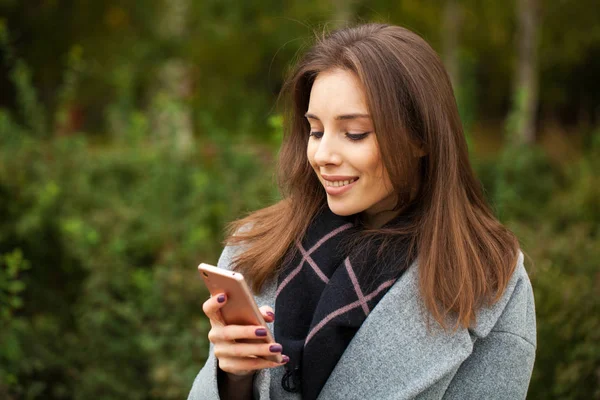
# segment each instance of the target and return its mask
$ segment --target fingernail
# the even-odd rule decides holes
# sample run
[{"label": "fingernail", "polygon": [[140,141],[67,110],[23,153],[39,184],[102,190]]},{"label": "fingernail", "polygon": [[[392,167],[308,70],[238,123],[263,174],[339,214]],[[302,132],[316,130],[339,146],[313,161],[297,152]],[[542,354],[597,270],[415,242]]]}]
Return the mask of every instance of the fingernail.
[{"label": "fingernail", "polygon": [[280,345],[271,345],[269,348],[270,352],[277,353],[282,351],[282,346]]},{"label": "fingernail", "polygon": [[271,317],[269,318],[273,319],[275,318],[275,314],[273,312],[267,311],[266,313],[268,317]]},{"label": "fingernail", "polygon": [[258,336],[262,337],[267,336],[267,331],[263,328],[257,328],[255,332],[256,336]]},{"label": "fingernail", "polygon": [[284,355],[282,355],[282,363],[286,363],[290,361],[288,360],[290,360],[288,356]]},{"label": "fingernail", "polygon": [[226,298],[224,294],[222,294],[218,296],[217,299],[218,302],[221,303],[225,302],[225,298]]}]

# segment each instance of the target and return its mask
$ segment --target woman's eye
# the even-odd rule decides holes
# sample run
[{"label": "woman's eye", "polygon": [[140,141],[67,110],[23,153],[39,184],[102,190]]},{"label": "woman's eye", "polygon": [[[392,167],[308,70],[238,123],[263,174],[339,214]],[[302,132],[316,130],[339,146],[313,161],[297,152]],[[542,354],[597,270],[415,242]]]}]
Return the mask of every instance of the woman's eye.
[{"label": "woman's eye", "polygon": [[[350,133],[348,132],[345,134],[347,138],[353,141],[359,141],[367,137],[371,132],[359,133]],[[322,138],[324,132],[320,131],[311,131],[308,136],[312,136],[318,139]]]},{"label": "woman's eye", "polygon": [[350,133],[346,133],[346,136],[351,140],[355,141],[359,141],[367,137],[371,132],[367,132],[363,133],[357,134]]}]

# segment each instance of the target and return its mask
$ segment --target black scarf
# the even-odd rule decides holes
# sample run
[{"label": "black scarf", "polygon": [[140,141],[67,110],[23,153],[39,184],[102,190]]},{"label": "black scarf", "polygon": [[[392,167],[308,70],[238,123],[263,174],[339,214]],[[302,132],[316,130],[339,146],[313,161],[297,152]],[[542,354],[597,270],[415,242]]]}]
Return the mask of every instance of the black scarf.
[{"label": "black scarf", "polygon": [[[369,313],[413,260],[409,255],[410,235],[396,237],[391,242],[380,235],[373,237],[361,246],[349,249],[348,243],[354,243],[361,231],[361,225],[357,216],[341,217],[333,214],[326,205],[314,219],[301,243],[296,243],[295,257],[284,265],[278,279],[276,302],[275,338],[283,347],[283,353],[290,357],[282,383],[284,389],[291,392],[301,392],[304,400],[316,399],[339,359]],[[410,219],[410,212],[405,212],[388,223],[384,227],[406,226]]]}]

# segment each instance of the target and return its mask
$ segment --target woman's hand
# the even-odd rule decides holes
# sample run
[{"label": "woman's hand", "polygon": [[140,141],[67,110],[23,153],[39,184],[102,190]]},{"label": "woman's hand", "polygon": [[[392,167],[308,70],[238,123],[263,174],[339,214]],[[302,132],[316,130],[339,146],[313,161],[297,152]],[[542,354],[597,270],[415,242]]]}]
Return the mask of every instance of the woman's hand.
[{"label": "woman's hand", "polygon": [[[219,368],[227,373],[240,377],[250,375],[258,370],[280,366],[289,361],[288,357],[283,355],[283,362],[279,363],[266,360],[260,357],[273,355],[282,351],[282,347],[278,344],[256,343],[237,343],[236,340],[249,339],[260,339],[266,337],[266,331],[263,326],[224,325],[219,309],[226,304],[227,300],[225,293],[211,297],[203,305],[203,310],[211,322],[211,329],[208,335],[208,339],[214,346],[214,353],[218,360]],[[273,310],[267,306],[260,307],[264,320],[271,323],[274,319]]]}]

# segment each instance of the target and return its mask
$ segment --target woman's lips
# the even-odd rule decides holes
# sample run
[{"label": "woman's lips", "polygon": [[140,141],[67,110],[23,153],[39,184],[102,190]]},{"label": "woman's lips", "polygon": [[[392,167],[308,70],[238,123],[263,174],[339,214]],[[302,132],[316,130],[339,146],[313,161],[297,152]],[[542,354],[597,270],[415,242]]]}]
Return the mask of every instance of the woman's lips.
[{"label": "woman's lips", "polygon": [[347,192],[348,191],[357,183],[358,179],[357,177],[354,181],[346,185],[337,187],[333,186],[327,186],[327,184],[324,184],[325,189],[328,194],[331,195],[340,195]]}]

